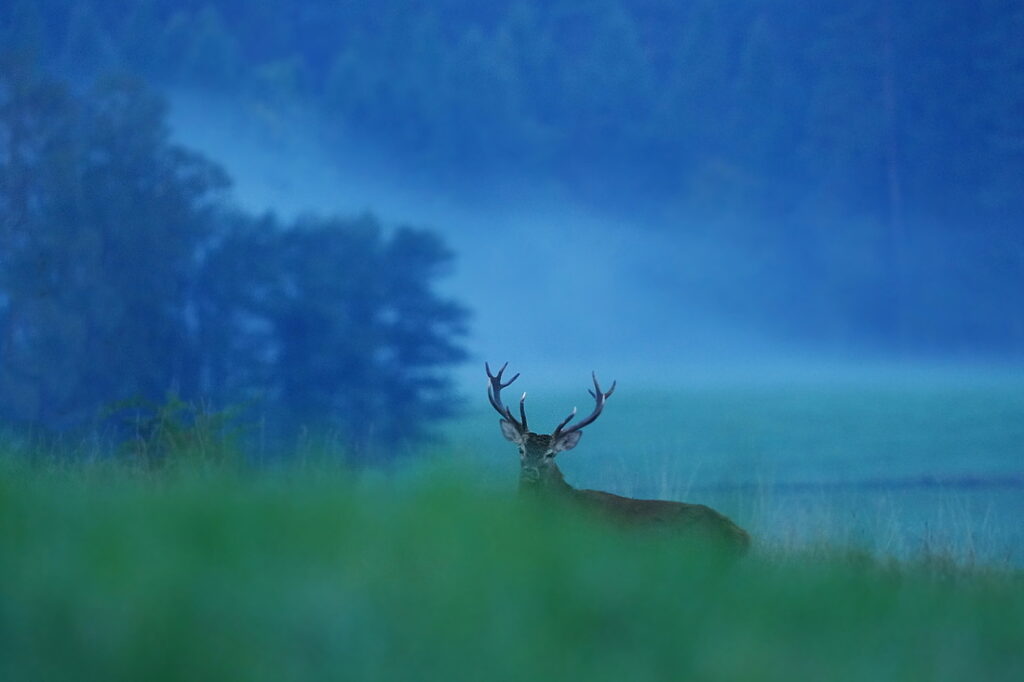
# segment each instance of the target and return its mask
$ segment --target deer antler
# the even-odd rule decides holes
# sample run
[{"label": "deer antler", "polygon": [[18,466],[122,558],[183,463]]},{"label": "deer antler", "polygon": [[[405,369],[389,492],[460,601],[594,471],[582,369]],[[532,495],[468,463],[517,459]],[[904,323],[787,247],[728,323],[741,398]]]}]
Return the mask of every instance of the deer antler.
[{"label": "deer antler", "polygon": [[502,383],[502,376],[507,366],[507,362],[500,368],[496,375],[492,375],[489,364],[485,362],[485,370],[489,380],[488,397],[491,404],[502,417],[511,423],[522,433],[527,433],[528,429],[525,408],[526,392],[522,394],[519,405],[521,418],[521,422],[514,418],[509,408],[502,403],[500,396],[500,391],[514,382],[521,374],[515,374],[509,381]]},{"label": "deer antler", "polygon": [[594,385],[594,389],[588,391],[595,400],[595,407],[592,413],[588,417],[568,428],[564,428],[575,416],[577,411],[575,407],[571,413],[561,422],[552,434],[552,438],[555,439],[562,435],[577,431],[588,425],[597,419],[600,415],[604,407],[605,401],[611,396],[615,389],[617,382],[613,381],[611,388],[606,392],[602,392],[596,377],[596,373],[592,371],[592,377]]}]

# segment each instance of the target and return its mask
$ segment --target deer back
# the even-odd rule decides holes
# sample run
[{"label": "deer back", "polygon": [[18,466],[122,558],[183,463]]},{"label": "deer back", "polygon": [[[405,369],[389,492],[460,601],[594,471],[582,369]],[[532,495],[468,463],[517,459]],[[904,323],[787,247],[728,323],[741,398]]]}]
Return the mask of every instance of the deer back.
[{"label": "deer back", "polygon": [[582,508],[593,511],[614,522],[630,527],[648,527],[680,532],[689,535],[698,535],[715,542],[744,551],[750,547],[750,535],[724,515],[705,505],[663,500],[638,499],[625,497],[602,491],[585,489],[572,491],[572,499]]}]

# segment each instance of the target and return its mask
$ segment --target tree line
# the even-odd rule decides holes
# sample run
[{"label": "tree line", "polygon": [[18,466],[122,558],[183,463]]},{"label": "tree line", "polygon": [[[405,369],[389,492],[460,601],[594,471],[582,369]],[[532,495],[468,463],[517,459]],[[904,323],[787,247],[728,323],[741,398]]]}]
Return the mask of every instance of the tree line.
[{"label": "tree line", "polygon": [[1012,0],[938,5],[926,0],[827,0],[813,4],[740,0],[605,0],[583,4],[566,0],[495,3],[449,0],[414,5],[398,0],[363,3],[265,1],[256,6],[240,0],[139,0],[126,6],[101,0],[11,0],[0,14],[0,37],[7,43],[32,43],[55,66],[72,73],[125,67],[162,81],[245,91],[282,102],[303,101],[324,110],[334,120],[431,164],[460,169],[494,166],[552,170],[585,186],[595,166],[645,189],[692,203],[717,202],[731,193],[762,213],[785,214],[799,206],[833,199],[866,213],[1007,221],[1021,215],[1020,108],[1024,100],[1023,8]]},{"label": "tree line", "polygon": [[[639,203],[650,201],[665,223],[685,236],[731,244],[754,259],[730,272],[728,298],[743,298],[742,314],[791,339],[946,353],[978,349],[999,354],[1024,354],[1024,312],[1002,293],[1024,287],[1024,248],[1020,240],[1024,211],[1024,6],[1013,0],[937,4],[928,0],[828,0],[812,3],[735,0],[521,0],[511,3],[446,0],[412,4],[399,0],[364,3],[215,0],[138,0],[127,5],[99,0],[9,0],[0,11],[0,44],[31,44],[50,68],[78,77],[113,68],[129,68],[161,83],[230,91],[268,111],[299,105],[320,112],[344,135],[359,135],[464,192],[467,180],[514,173],[555,180],[587,200],[609,204],[629,218]],[[745,284],[745,270],[783,273],[771,286]]]},{"label": "tree line", "polygon": [[7,53],[0,68],[0,421],[59,430],[95,427],[107,408],[126,399],[158,404],[169,399],[242,406],[250,417],[259,416],[277,438],[291,437],[300,429],[333,433],[355,453],[378,457],[429,432],[432,421],[454,410],[446,369],[465,357],[459,339],[466,329],[467,310],[434,292],[434,281],[450,269],[453,256],[434,232],[404,226],[386,230],[375,217],[306,217],[286,223],[271,215],[253,216],[232,208],[225,171],[202,156],[170,142],[164,101],[136,78],[106,77],[79,91],[42,73],[29,56]]}]

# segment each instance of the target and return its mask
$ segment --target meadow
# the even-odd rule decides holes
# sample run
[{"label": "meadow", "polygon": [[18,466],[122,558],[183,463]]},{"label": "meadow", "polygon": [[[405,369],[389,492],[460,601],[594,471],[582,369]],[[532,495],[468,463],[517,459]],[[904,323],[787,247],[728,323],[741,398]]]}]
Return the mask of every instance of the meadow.
[{"label": "meadow", "polygon": [[[598,422],[589,427],[578,448],[559,457],[560,466],[571,485],[638,497],[709,503],[754,530],[764,546],[783,551],[826,545],[847,547],[898,559],[938,553],[964,563],[1024,565],[1024,412],[1024,378],[1015,372],[930,370],[899,372],[878,372],[772,377],[757,381],[696,381],[670,389],[621,383]],[[484,404],[448,431],[454,452],[489,482],[514,488],[517,464],[514,448],[500,437],[495,414]],[[572,391],[530,392],[532,428],[550,429],[575,405],[586,410],[590,400],[582,383]]]},{"label": "meadow", "polygon": [[[1023,403],[1012,385],[997,383],[968,390],[960,385],[828,387],[717,389],[695,387],[666,396],[624,390],[561,466],[572,483],[627,493],[711,503],[754,532],[755,547],[735,563],[710,548],[657,535],[624,533],[561,509],[520,503],[515,497],[516,455],[485,410],[470,412],[430,457],[386,471],[358,472],[320,460],[259,469],[210,452],[182,452],[156,470],[114,458],[74,462],[27,458],[11,446],[0,458],[0,680],[346,679],[831,680],[1018,680],[1024,678],[1024,571],[998,544],[1015,542],[1021,491],[1012,486]],[[531,420],[559,419],[577,396],[556,394],[535,404]],[[989,516],[979,524],[972,505],[983,497]],[[953,540],[973,537],[973,554]]]}]

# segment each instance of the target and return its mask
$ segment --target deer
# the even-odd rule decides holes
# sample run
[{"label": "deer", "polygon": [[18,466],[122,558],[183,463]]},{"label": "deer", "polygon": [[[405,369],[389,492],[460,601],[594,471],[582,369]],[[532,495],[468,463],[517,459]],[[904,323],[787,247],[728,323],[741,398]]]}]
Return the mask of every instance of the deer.
[{"label": "deer", "polygon": [[726,516],[705,505],[663,500],[635,499],[602,491],[574,488],[565,479],[556,462],[557,455],[577,447],[582,435],[582,429],[597,420],[616,387],[615,381],[607,392],[602,391],[595,372],[592,372],[593,388],[587,390],[596,403],[590,415],[570,426],[577,413],[576,407],[549,435],[529,431],[525,406],[526,392],[519,399],[519,420],[502,400],[500,393],[519,377],[519,372],[503,383],[507,362],[493,375],[488,363],[484,363],[488,381],[488,400],[501,417],[499,423],[502,436],[518,446],[520,457],[519,496],[524,498],[560,501],[630,528],[642,527],[678,531],[688,536],[698,537],[720,544],[723,548],[743,553],[750,547],[750,535]]}]

